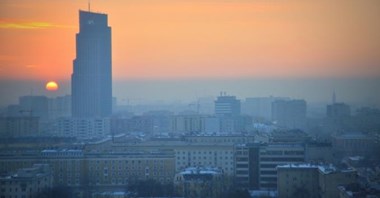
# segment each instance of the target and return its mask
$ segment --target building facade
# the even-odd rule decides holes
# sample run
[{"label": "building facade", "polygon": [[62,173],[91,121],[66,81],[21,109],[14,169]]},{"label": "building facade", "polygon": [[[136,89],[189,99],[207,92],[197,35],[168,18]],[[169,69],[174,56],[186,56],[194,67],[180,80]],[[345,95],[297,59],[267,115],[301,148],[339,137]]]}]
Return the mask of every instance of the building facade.
[{"label": "building facade", "polygon": [[305,147],[300,144],[261,144],[256,143],[252,144],[241,144],[235,146],[235,176],[237,183],[246,188],[256,190],[258,189],[263,190],[275,190],[277,187],[277,166],[293,163],[303,163],[305,160]]},{"label": "building facade", "polygon": [[334,198],[339,197],[340,192],[339,187],[340,186],[354,183],[356,181],[357,175],[356,171],[352,169],[339,169],[334,166],[330,165],[302,164],[288,164],[286,165],[282,165],[277,167],[277,175],[278,193],[279,197],[284,198],[302,197],[319,198]]},{"label": "building facade", "polygon": [[207,167],[189,167],[176,174],[174,180],[175,189],[180,196],[192,198],[202,197],[217,198],[221,197],[223,192],[226,190],[224,186],[228,186],[229,182],[228,178],[224,175],[222,170],[217,168]]},{"label": "building facade", "polygon": [[319,181],[318,166],[314,165],[306,164],[289,164],[287,165],[282,165],[277,167],[277,188],[279,197],[284,198],[302,197],[315,198],[319,198]]},{"label": "building facade", "polygon": [[79,18],[80,30],[76,37],[76,58],[73,63],[72,86],[72,117],[106,117],[111,115],[112,111],[112,82],[111,37],[111,29],[108,25],[106,14],[96,13],[84,11],[79,11]]},{"label": "building facade", "polygon": [[60,118],[55,121],[56,123],[56,131],[55,135],[59,136],[60,137],[76,137],[80,139],[86,139],[104,137],[111,134],[110,133],[111,122],[109,118]]},{"label": "building facade", "polygon": [[227,96],[224,92],[224,95],[220,95],[215,102],[215,115],[220,116],[235,116],[240,115],[241,109],[241,107],[240,100],[236,99],[236,96]]},{"label": "building facade", "polygon": [[25,168],[19,169],[16,173],[9,175],[0,177],[0,198],[6,198],[10,197],[15,198],[38,198],[38,194],[43,192],[43,191],[53,187],[53,179],[49,165],[45,164],[35,164],[30,168]]},{"label": "building facade", "polygon": [[289,129],[305,129],[306,127],[306,116],[307,108],[306,101],[304,100],[277,100],[272,103],[272,120],[277,126],[282,127]]}]

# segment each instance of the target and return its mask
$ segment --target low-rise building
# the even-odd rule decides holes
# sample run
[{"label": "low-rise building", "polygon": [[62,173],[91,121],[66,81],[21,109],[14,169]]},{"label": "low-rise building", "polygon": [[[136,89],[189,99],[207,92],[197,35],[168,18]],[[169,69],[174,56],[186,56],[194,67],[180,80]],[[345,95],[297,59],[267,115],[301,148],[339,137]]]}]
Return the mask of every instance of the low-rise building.
[{"label": "low-rise building", "polygon": [[355,183],[357,179],[357,174],[356,170],[352,169],[350,169],[342,170],[330,165],[331,166],[320,166],[318,167],[319,175],[319,197],[322,198],[334,198],[339,197],[339,191],[338,186],[343,185],[352,184],[350,183]]},{"label": "low-rise building", "polygon": [[84,152],[80,150],[62,149],[64,150],[44,150],[41,152],[24,152],[15,154],[3,155],[0,161],[0,172],[13,171],[16,169],[28,166],[31,164],[40,163],[49,164],[52,170],[53,179],[53,186],[82,187],[97,188],[106,187],[110,189],[124,187],[128,184],[141,180],[152,179],[164,183],[171,183],[175,173],[175,167],[174,156],[172,152],[98,152],[94,151],[90,152]]},{"label": "low-rise building", "polygon": [[302,164],[288,164],[286,165],[277,166],[277,184],[278,196],[282,198],[302,197],[319,198],[334,198],[339,197],[340,192],[338,186],[350,184],[355,182],[357,177],[355,170],[351,169],[339,169],[331,165]]},{"label": "low-rise building", "polygon": [[175,188],[178,194],[184,197],[190,197],[188,198],[197,197],[205,197],[216,198],[220,197],[225,189],[225,187],[229,185],[229,181],[224,175],[222,170],[217,168],[207,167],[189,167],[175,175],[174,182]]},{"label": "low-rise building", "polygon": [[359,133],[348,133],[344,134],[341,134],[333,136],[333,140],[332,143],[334,151],[340,156],[352,156],[361,155],[365,156],[374,151],[376,147],[376,143],[375,138],[365,134]]},{"label": "low-rise building", "polygon": [[277,166],[277,185],[278,193],[279,197],[284,198],[302,197],[315,198],[319,198],[319,184],[318,180],[319,178],[318,169],[318,165],[302,164],[291,164],[287,165]]},{"label": "low-rise building", "polygon": [[177,172],[187,167],[196,166],[201,166],[218,167],[222,169],[226,174],[230,175],[234,175],[234,148],[233,144],[228,144],[216,143],[212,144],[208,143],[195,143],[193,144],[183,145],[175,147],[175,160],[176,164],[175,164]]},{"label": "low-rise building", "polygon": [[3,137],[8,137],[35,136],[39,135],[39,118],[34,116],[15,116],[11,117],[7,116],[9,117],[0,117],[0,135]]},{"label": "low-rise building", "polygon": [[305,158],[305,149],[303,145],[297,144],[263,144],[256,143],[252,144],[241,144],[235,146],[235,177],[238,184],[243,187],[254,190],[273,190],[277,188],[277,171],[276,167],[280,165],[284,165],[292,163],[303,163]]},{"label": "low-rise building", "polygon": [[47,189],[52,188],[53,184],[53,179],[49,165],[45,164],[36,164],[29,168],[25,168],[19,169],[16,173],[9,175],[0,177],[0,197],[3,198],[13,197],[24,198],[33,198],[38,197],[38,193],[40,193]]}]

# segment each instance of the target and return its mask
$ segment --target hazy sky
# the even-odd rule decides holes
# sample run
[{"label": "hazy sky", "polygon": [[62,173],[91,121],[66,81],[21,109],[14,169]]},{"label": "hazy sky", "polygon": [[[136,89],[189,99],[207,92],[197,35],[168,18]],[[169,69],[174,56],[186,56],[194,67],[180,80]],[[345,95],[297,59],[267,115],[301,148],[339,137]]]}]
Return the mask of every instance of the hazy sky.
[{"label": "hazy sky", "polygon": [[[359,1],[355,0],[290,0],[286,1],[270,0],[92,0],[91,10],[107,13],[112,30],[113,60],[113,75],[115,82],[130,81],[139,82],[156,80],[171,82],[196,82],[196,80],[216,80],[212,82],[231,82],[235,79],[268,79],[260,82],[268,82],[272,79],[291,79],[296,82],[303,82],[296,79],[316,79],[323,84],[324,79],[349,78],[358,79],[379,79],[380,73],[380,0]],[[3,83],[1,91],[13,89],[14,82],[41,81],[55,80],[67,85],[72,71],[72,62],[75,57],[75,35],[78,31],[78,9],[87,10],[87,0],[0,0],[0,79]],[[122,85],[114,84],[114,94],[125,95]],[[125,91],[131,93],[142,91],[149,92],[158,88],[143,90],[144,86],[138,87]],[[333,85],[326,85],[322,95],[331,93]],[[251,88],[246,82],[245,88],[232,90],[232,94]],[[213,92],[218,93],[217,89],[223,89],[223,83],[214,86]],[[273,92],[268,93],[276,94],[276,83],[272,83]],[[376,84],[369,80],[368,86],[373,88]],[[298,90],[294,86],[283,90]],[[352,90],[351,95],[356,95],[358,90]],[[265,87],[268,83],[264,83],[263,90],[272,90]],[[272,81],[282,85],[281,81]],[[64,93],[71,93],[67,88]],[[249,95],[249,91],[241,95]],[[277,89],[282,90],[281,85]]]}]

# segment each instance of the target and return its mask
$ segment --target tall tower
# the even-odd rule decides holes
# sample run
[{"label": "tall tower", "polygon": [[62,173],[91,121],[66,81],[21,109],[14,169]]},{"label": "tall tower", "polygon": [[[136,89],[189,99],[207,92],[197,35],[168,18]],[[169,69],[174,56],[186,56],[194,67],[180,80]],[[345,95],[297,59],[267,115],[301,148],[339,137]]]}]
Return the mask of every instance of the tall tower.
[{"label": "tall tower", "polygon": [[112,112],[112,76],[111,43],[111,29],[108,25],[106,14],[96,13],[88,11],[79,11],[79,20],[80,28],[79,32],[76,36],[76,58],[73,62],[72,87],[72,117],[98,117],[100,118],[110,116]]}]

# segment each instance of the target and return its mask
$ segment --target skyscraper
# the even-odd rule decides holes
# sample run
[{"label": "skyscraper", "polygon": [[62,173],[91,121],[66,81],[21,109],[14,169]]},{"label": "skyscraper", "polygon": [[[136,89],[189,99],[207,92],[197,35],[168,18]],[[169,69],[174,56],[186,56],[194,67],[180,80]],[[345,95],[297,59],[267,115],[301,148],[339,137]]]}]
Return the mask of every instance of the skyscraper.
[{"label": "skyscraper", "polygon": [[111,43],[111,29],[108,25],[106,14],[90,12],[91,11],[79,11],[79,16],[80,30],[76,37],[76,58],[73,63],[72,86],[72,117],[106,117],[111,115],[112,111],[112,76]]}]

